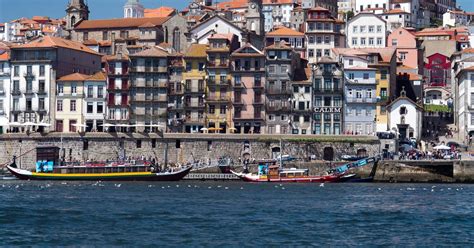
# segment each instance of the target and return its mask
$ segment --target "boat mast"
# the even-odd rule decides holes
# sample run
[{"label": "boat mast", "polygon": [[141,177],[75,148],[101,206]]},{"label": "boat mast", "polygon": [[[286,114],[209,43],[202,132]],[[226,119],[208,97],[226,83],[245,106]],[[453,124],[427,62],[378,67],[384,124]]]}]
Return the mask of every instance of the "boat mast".
[{"label": "boat mast", "polygon": [[280,157],[279,159],[280,169],[284,168],[283,167],[282,161],[283,151],[282,139],[280,136]]}]

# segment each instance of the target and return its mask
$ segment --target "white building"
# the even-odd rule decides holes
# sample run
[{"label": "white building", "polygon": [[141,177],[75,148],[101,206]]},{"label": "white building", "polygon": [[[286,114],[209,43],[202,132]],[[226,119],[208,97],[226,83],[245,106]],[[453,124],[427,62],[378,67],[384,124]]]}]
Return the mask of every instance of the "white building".
[{"label": "white building", "polygon": [[411,13],[405,11],[401,9],[394,9],[387,11],[379,15],[382,19],[386,21],[387,25],[387,30],[390,32],[398,28],[403,27],[412,27],[413,23],[411,21]]},{"label": "white building", "polygon": [[263,7],[262,11],[264,15],[265,21],[265,32],[271,31],[274,27],[279,26],[283,26],[290,27],[290,23],[291,14],[295,4],[296,0],[286,0],[282,1],[263,1]]},{"label": "white building", "polygon": [[[338,0],[338,4],[337,2],[338,8],[338,12],[341,13],[346,13],[350,11],[355,12],[356,6],[356,0]],[[341,19],[341,15],[339,18]]]},{"label": "white building", "polygon": [[359,13],[364,11],[368,9],[376,9],[381,8],[385,10],[389,10],[390,6],[390,0],[356,0],[355,5],[355,13]]},{"label": "white building", "polygon": [[390,103],[387,107],[389,123],[389,129],[394,132],[398,134],[399,139],[415,138],[419,141],[421,136],[422,120],[422,107],[417,104],[407,97],[403,89],[401,95],[401,96]]},{"label": "white building", "polygon": [[106,74],[102,72],[98,72],[85,80],[84,83],[84,98],[83,115],[85,120],[86,128],[86,132],[97,131],[103,131],[103,126],[106,113],[106,87],[107,79]]},{"label": "white building", "polygon": [[455,121],[456,125],[459,131],[458,134],[459,135],[458,139],[463,140],[466,145],[469,141],[469,137],[474,136],[474,57],[472,57],[463,59],[461,63],[457,63],[458,69],[457,67],[456,82],[454,85],[454,97],[455,109],[454,107]]},{"label": "white building", "polygon": [[350,20],[347,24],[346,30],[347,38],[347,47],[352,48],[381,48],[386,47],[387,29],[386,25],[386,21],[376,15],[372,13],[363,12],[358,14]]},{"label": "white building", "polygon": [[446,27],[464,26],[468,24],[469,23],[468,19],[468,15],[463,11],[452,10],[448,10],[448,12],[444,13],[443,16],[443,26]]},{"label": "white building", "polygon": [[420,5],[419,0],[398,0],[396,1],[392,1],[390,8],[391,9],[399,9],[408,13],[411,13],[411,22],[413,27],[421,28],[421,24],[420,23],[423,18],[423,12],[420,11]]},{"label": "white building", "polygon": [[9,56],[8,52],[0,48],[0,134],[4,133],[7,128],[9,121],[9,109],[10,75]]}]

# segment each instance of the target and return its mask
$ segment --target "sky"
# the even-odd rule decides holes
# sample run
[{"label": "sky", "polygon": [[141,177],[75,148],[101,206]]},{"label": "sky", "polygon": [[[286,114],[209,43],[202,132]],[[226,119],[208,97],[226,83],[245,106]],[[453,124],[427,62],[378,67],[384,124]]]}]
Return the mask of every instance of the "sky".
[{"label": "sky", "polygon": [[[69,0],[0,0],[0,22],[4,22],[16,19],[22,17],[31,17],[35,15],[44,16],[48,16],[54,18],[58,18],[66,16],[64,11]],[[88,1],[90,12],[90,19],[96,19],[119,18],[123,17],[123,6],[126,0],[85,0]],[[147,8],[156,8],[163,5],[178,8],[180,10],[187,6],[190,0],[141,0],[142,4]],[[458,0],[457,3],[467,11],[474,12],[474,0]],[[225,0],[219,0],[220,3]]]}]

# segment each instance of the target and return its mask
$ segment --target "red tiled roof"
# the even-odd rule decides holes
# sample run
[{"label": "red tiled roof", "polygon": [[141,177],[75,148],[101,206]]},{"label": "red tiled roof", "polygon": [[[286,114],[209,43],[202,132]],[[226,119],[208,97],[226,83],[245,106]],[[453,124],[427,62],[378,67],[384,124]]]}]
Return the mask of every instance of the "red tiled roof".
[{"label": "red tiled roof", "polygon": [[156,26],[160,26],[170,18],[168,17],[155,17],[151,18],[125,18],[117,19],[95,20],[85,20],[79,23],[75,28],[76,30],[91,29],[105,29],[124,28],[128,28],[132,27],[137,28],[147,23],[150,23]]},{"label": "red tiled roof", "polygon": [[285,27],[281,27],[271,32],[267,33],[267,36],[271,37],[290,36],[295,36],[304,37],[304,33],[299,32],[293,29]]},{"label": "red tiled roof", "polygon": [[58,79],[57,81],[84,81],[89,77],[91,76],[79,73],[74,73],[72,74],[66,75]]},{"label": "red tiled roof", "polygon": [[46,36],[42,37],[25,44],[11,46],[14,48],[59,48],[59,47],[68,49],[72,49],[78,51],[94,54],[99,55],[97,52],[89,48],[85,45],[81,43],[57,37],[49,36]]},{"label": "red tiled roof", "polygon": [[172,16],[175,12],[176,14],[176,9],[172,8],[173,7],[162,6],[161,7],[154,9],[145,9],[144,12],[144,16],[145,18],[162,17],[167,17]]}]

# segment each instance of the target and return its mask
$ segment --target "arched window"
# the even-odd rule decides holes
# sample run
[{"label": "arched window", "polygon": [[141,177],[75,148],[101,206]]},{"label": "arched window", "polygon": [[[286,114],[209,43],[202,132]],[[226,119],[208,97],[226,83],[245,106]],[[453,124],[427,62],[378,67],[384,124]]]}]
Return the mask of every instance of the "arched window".
[{"label": "arched window", "polygon": [[132,11],[132,16],[130,17],[135,18],[136,16],[136,11],[134,8]]},{"label": "arched window", "polygon": [[252,21],[251,24],[251,29],[249,30],[253,31],[256,31],[256,26],[254,21]]},{"label": "arched window", "polygon": [[168,38],[169,33],[168,35],[168,29],[166,26],[164,31],[165,35],[164,33],[165,43],[168,43],[169,39]]},{"label": "arched window", "polygon": [[127,9],[127,13],[126,17],[128,18],[132,17],[131,9]]},{"label": "arched window", "polygon": [[175,28],[173,32],[173,47],[178,53],[180,50],[180,32],[179,28]]},{"label": "arched window", "polygon": [[76,18],[77,17],[73,16],[71,18],[71,27],[75,27],[74,26],[76,22]]}]

